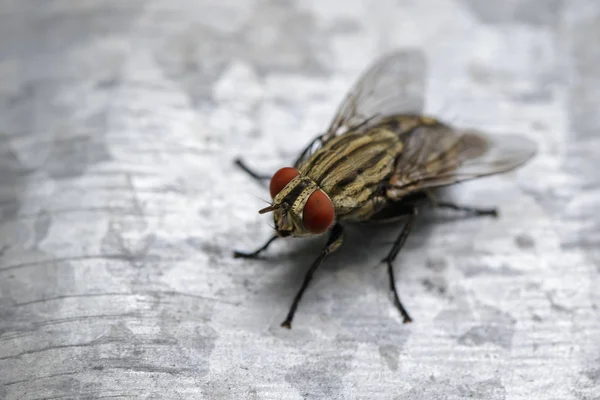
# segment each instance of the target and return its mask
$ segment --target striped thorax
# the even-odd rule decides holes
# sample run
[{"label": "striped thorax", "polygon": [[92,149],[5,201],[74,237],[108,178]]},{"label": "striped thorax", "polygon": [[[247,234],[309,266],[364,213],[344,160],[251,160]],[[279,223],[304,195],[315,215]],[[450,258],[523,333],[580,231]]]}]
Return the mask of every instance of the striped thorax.
[{"label": "striped thorax", "polygon": [[299,170],[292,168],[281,168],[273,177],[271,184],[272,205],[260,211],[274,211],[275,228],[281,236],[305,236],[323,233],[336,221],[347,220],[361,221],[366,220],[386,204],[384,183],[393,175],[395,161],[402,150],[402,144],[397,133],[384,127],[378,127],[361,134],[350,132],[329,141],[309,158]]}]

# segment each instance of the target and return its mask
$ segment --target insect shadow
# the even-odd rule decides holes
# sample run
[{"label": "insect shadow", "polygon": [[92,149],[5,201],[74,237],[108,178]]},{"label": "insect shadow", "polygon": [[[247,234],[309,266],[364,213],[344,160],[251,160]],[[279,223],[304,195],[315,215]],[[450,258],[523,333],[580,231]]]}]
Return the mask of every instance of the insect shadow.
[{"label": "insect shadow", "polygon": [[[386,265],[383,260],[395,238],[403,226],[403,220],[395,222],[377,223],[346,224],[344,242],[340,250],[331,254],[314,276],[313,285],[309,288],[303,308],[320,308],[323,304],[323,297],[333,300],[326,306],[339,310],[342,303],[346,304],[361,295],[376,291],[385,299],[393,302],[393,294],[386,281]],[[286,308],[291,294],[295,293],[307,270],[307,266],[321,250],[326,237],[290,241],[283,246],[279,245],[276,251],[270,254],[264,254],[259,258],[268,265],[285,267],[285,272],[274,280],[267,284],[268,288],[256,288],[271,293],[271,300],[276,304],[285,304]],[[397,283],[413,278],[414,270],[421,270],[420,277],[436,273],[426,268],[424,260],[421,265],[408,264],[406,254],[412,252],[421,252],[436,253],[436,249],[431,247],[429,242],[436,226],[447,223],[455,223],[462,220],[481,217],[458,212],[437,210],[427,205],[420,208],[419,215],[412,232],[394,264]],[[343,318],[339,315],[322,310],[324,314],[333,318]],[[350,282],[342,277],[347,276]]]}]

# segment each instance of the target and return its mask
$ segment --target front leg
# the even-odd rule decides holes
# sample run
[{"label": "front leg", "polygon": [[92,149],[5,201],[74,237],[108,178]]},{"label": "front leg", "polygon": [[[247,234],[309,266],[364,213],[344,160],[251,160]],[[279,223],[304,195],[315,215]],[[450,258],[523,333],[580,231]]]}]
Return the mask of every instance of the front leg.
[{"label": "front leg", "polygon": [[261,183],[264,181],[268,180],[272,177],[270,175],[262,174],[256,172],[245,164],[240,158],[236,158],[234,162],[237,166],[249,175],[254,179]]},{"label": "front leg", "polygon": [[286,318],[281,324],[281,326],[286,328],[291,329],[291,323],[299,303],[305,290],[312,279],[313,274],[320,265],[326,256],[339,248],[343,241],[343,228],[338,222],[332,229],[325,247],[321,252],[317,259],[313,263],[304,278],[304,280],[300,289],[296,295]]},{"label": "front leg", "polygon": [[233,253],[233,257],[236,258],[244,258],[249,259],[256,258],[264,251],[270,246],[270,244],[280,237],[281,236],[275,235],[274,235],[262,246],[253,252],[246,252],[234,251]]},{"label": "front leg", "polygon": [[[317,145],[322,146],[325,134],[315,137],[303,150],[293,163],[294,167],[299,168],[302,163],[306,161],[310,154],[312,149]],[[267,181],[272,178],[272,175],[262,174],[255,171],[251,168],[247,166],[245,162],[241,158],[237,158],[233,161],[238,167],[260,183]]]}]

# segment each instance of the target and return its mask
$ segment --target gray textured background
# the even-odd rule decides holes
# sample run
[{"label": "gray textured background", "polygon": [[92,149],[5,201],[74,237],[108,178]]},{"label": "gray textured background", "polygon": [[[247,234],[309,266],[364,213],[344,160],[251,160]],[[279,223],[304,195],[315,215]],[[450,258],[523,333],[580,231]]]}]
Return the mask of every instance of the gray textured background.
[{"label": "gray textured background", "polygon": [[[0,0],[0,399],[135,398],[170,399],[507,399],[600,399],[600,224],[599,209],[600,101],[600,3],[596,0],[424,0],[346,1],[48,0],[40,1]],[[345,246],[324,264],[302,302],[290,332],[279,327],[306,268],[323,240],[296,240],[275,244],[261,261],[234,260],[231,249],[253,249],[270,235],[269,217],[257,215],[269,193],[231,165],[237,154],[267,172],[287,164],[314,134],[323,130],[351,82],[377,55],[397,47],[422,50],[429,60],[427,111],[455,123],[496,131],[521,132],[539,142],[539,156],[517,172],[459,186],[448,195],[464,204],[501,207],[500,219],[465,219],[447,212],[426,213],[396,263],[399,288],[415,322],[404,327],[389,295],[385,270],[379,263],[398,229],[394,227],[361,233],[351,228]]]}]

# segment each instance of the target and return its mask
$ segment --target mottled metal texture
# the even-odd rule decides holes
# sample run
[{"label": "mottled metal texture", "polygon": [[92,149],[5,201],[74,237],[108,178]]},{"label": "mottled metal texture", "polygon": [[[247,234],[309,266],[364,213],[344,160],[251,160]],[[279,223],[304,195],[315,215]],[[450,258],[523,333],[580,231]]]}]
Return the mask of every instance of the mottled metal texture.
[{"label": "mottled metal texture", "polygon": [[[600,177],[600,3],[596,0],[393,0],[378,1],[177,0],[39,1],[1,0],[0,5],[0,394],[2,400],[125,398],[170,399],[535,399],[600,399]],[[380,263],[399,227],[349,231],[343,249],[326,261],[301,303],[291,332],[279,327],[303,275],[322,244],[322,239],[278,242],[262,260],[233,260],[231,249],[252,250],[271,234],[269,217],[256,214],[269,192],[233,167],[232,158],[242,154],[250,164],[269,172],[290,163],[298,150],[327,125],[339,101],[359,73],[378,55],[395,48],[412,48],[428,57],[427,111],[454,123],[497,132],[520,132],[539,142],[539,156],[517,172],[459,186],[446,195],[463,204],[500,207],[500,219],[465,218],[450,212],[426,212],[396,262],[398,282],[403,300],[416,322],[403,326],[390,298],[385,268]]]}]

